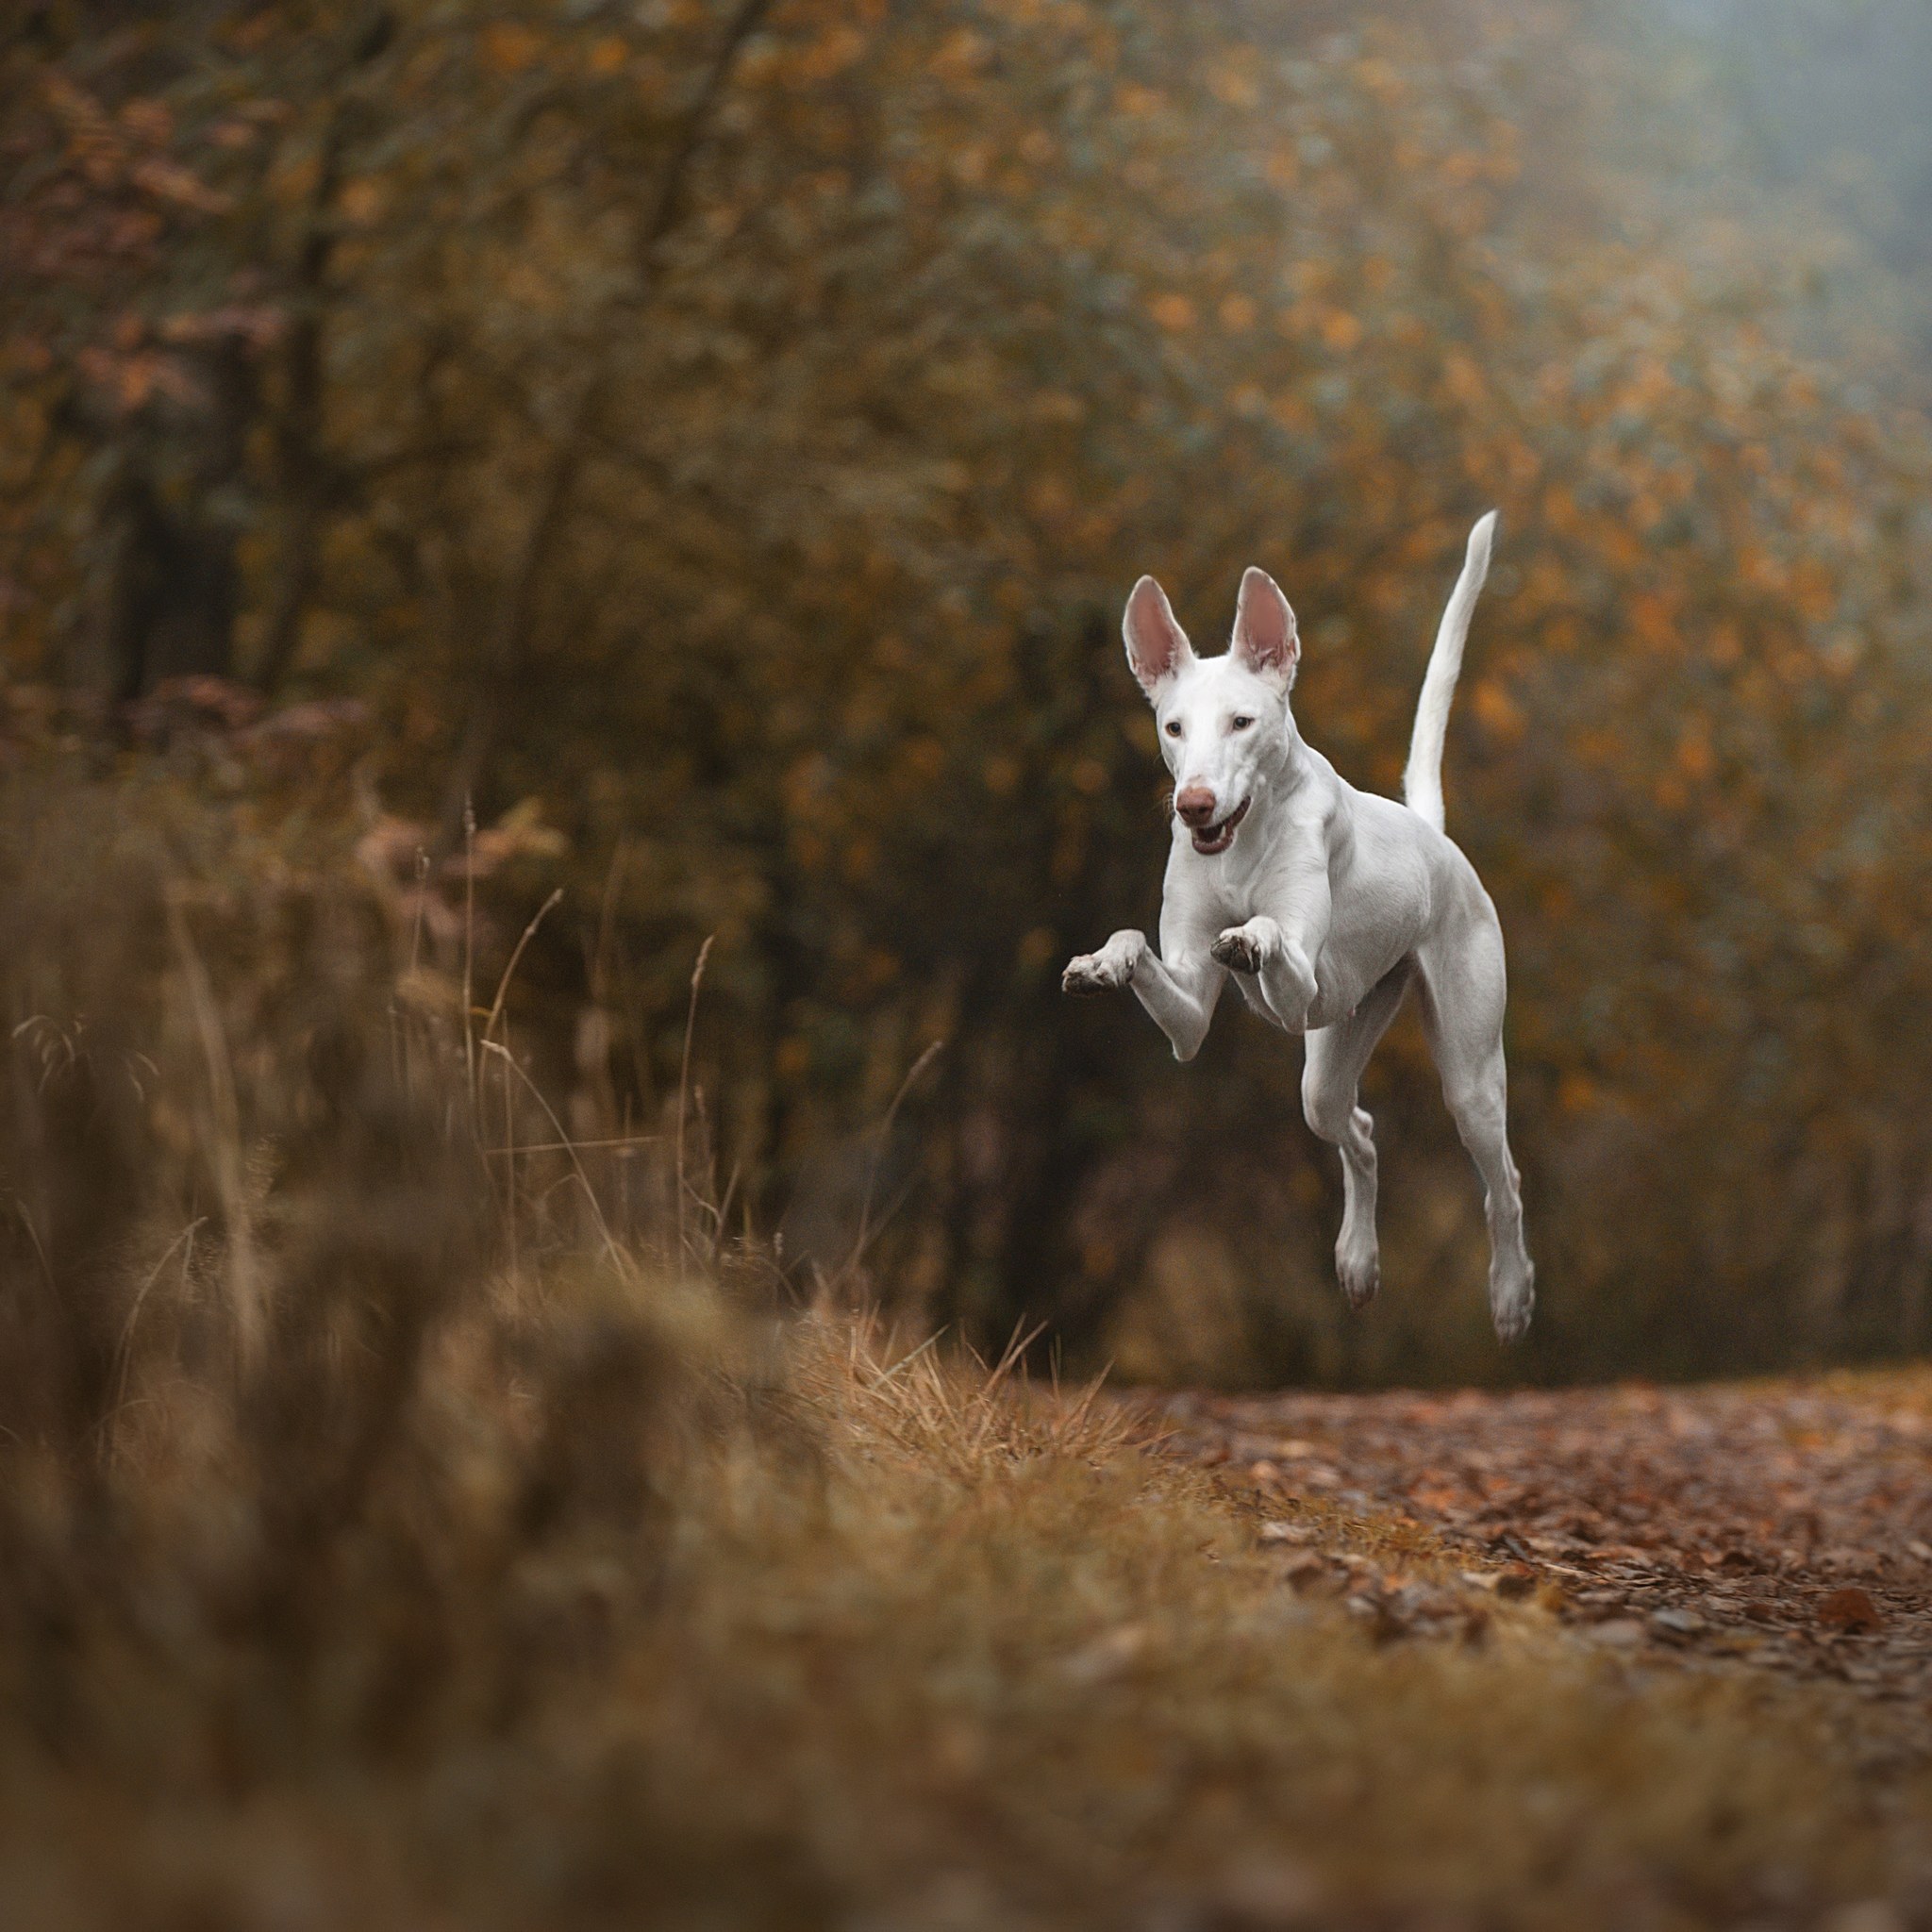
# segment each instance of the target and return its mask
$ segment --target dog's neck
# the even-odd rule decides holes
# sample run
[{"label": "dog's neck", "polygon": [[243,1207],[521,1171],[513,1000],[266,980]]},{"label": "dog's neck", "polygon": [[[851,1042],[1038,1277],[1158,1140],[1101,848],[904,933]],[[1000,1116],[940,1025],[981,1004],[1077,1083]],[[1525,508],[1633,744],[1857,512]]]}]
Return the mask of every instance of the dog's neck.
[{"label": "dog's neck", "polygon": [[1258,830],[1302,788],[1315,769],[1315,755],[1301,735],[1291,710],[1284,708],[1279,732],[1268,755],[1257,763],[1249,793],[1251,824]]}]

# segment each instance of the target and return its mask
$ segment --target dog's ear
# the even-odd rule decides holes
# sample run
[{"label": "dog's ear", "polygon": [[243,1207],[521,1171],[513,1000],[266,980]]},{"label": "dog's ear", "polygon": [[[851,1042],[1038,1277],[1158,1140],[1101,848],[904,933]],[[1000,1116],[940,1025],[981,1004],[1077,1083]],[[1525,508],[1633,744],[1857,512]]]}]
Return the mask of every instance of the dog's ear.
[{"label": "dog's ear", "polygon": [[1283,593],[1269,575],[1252,566],[1242,575],[1231,646],[1232,653],[1247,669],[1260,675],[1279,680],[1285,688],[1293,681],[1300,652],[1296,617]]},{"label": "dog's ear", "polygon": [[1133,589],[1125,608],[1123,629],[1130,667],[1150,700],[1163,682],[1194,660],[1191,645],[1176,621],[1162,589],[1151,575],[1143,575]]}]

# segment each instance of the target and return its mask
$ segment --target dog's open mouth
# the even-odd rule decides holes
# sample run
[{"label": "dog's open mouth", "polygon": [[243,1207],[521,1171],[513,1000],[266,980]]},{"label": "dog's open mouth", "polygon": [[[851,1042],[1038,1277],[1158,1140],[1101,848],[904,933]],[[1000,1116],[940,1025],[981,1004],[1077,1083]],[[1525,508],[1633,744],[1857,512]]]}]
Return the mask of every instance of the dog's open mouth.
[{"label": "dog's open mouth", "polygon": [[1238,828],[1248,809],[1250,801],[1245,800],[1232,813],[1218,824],[1192,830],[1191,834],[1194,850],[1202,855],[1214,856],[1225,851],[1233,841]]}]

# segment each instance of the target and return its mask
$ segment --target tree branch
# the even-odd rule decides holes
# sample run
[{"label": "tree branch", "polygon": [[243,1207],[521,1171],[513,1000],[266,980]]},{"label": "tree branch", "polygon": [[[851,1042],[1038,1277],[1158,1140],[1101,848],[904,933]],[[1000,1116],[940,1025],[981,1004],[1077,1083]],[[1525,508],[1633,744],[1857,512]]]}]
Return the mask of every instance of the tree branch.
[{"label": "tree branch", "polygon": [[325,379],[323,310],[325,279],[340,233],[329,213],[341,183],[351,100],[341,89],[349,76],[376,58],[390,44],[394,24],[387,7],[377,7],[361,25],[337,85],[293,275],[293,311],[284,359],[288,391],[274,433],[276,462],[289,508],[277,548],[275,593],[254,681],[262,691],[273,694],[284,678],[299,643],[301,623],[319,575],[322,532],[328,507],[330,470],[322,450]]},{"label": "tree branch", "polygon": [[[439,850],[452,849],[496,739],[503,711],[527,657],[534,631],[542,578],[568,521],[572,498],[606,400],[609,371],[601,359],[583,376],[565,416],[564,431],[550,452],[475,692],[440,815]],[[656,293],[656,248],[676,225],[691,168],[703,148],[715,109],[741,49],[769,11],[773,0],[741,0],[728,22],[667,157],[638,237],[638,291],[630,306],[643,308]],[[598,331],[600,346],[608,331]]]}]

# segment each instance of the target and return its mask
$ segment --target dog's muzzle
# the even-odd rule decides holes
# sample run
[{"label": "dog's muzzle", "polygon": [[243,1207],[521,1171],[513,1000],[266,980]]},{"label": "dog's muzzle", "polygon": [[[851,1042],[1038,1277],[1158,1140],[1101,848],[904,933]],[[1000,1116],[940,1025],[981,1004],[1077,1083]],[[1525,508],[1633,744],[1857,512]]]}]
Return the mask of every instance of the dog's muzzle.
[{"label": "dog's muzzle", "polygon": [[1192,829],[1191,835],[1193,846],[1197,853],[1207,856],[1214,856],[1224,852],[1232,844],[1238,828],[1249,808],[1250,800],[1244,800],[1236,809],[1218,824]]}]

